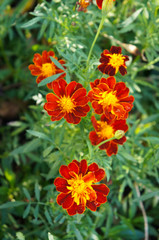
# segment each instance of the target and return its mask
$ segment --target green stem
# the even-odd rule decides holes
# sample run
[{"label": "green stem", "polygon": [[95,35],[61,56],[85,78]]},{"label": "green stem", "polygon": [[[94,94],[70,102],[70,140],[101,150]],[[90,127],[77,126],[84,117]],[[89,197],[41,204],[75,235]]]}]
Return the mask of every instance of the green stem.
[{"label": "green stem", "polygon": [[117,138],[113,137],[112,138],[105,140],[101,142],[97,145],[96,144],[95,150],[97,150],[99,146],[100,146],[106,143],[115,139]]},{"label": "green stem", "polygon": [[87,60],[87,69],[89,64],[89,63],[93,48],[95,44],[101,30],[104,23],[105,17],[102,17],[101,21],[99,26],[95,37],[91,47],[89,53]]}]

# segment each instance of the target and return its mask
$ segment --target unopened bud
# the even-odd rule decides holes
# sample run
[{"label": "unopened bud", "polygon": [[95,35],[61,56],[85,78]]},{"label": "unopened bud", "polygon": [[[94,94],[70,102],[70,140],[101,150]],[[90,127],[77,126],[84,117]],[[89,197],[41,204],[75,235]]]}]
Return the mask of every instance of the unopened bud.
[{"label": "unopened bud", "polygon": [[115,139],[119,140],[120,139],[125,135],[125,132],[122,130],[118,130],[115,132],[115,136],[114,134]]},{"label": "unopened bud", "polygon": [[114,4],[113,2],[116,0],[103,0],[102,7],[102,14],[104,15],[108,13],[112,8]]}]

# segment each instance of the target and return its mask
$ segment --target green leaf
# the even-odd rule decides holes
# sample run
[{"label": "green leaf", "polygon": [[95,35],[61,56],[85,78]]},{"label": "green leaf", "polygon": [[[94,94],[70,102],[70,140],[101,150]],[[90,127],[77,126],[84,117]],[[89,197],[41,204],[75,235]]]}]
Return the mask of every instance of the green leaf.
[{"label": "green leaf", "polygon": [[40,202],[40,194],[39,185],[37,181],[35,184],[35,196],[38,202],[39,200]]},{"label": "green leaf", "polygon": [[25,240],[25,238],[22,232],[17,232],[16,234],[17,240]]},{"label": "green leaf", "polygon": [[140,201],[144,201],[153,197],[159,196],[159,191],[154,191],[156,192],[147,193],[138,198],[136,198],[132,201],[136,202]]},{"label": "green leaf", "polygon": [[60,73],[55,75],[54,75],[47,78],[46,78],[39,83],[38,86],[38,87],[43,86],[49,83],[50,83],[55,80],[63,74],[64,73]]},{"label": "green leaf", "polygon": [[1,205],[0,204],[0,209],[6,209],[14,207],[18,207],[19,206],[24,205],[27,203],[25,202],[16,201],[14,202],[8,202]]},{"label": "green leaf", "polygon": [[39,138],[52,142],[52,140],[45,134],[44,133],[32,130],[27,130],[28,133]]},{"label": "green leaf", "polygon": [[121,23],[122,28],[123,27],[126,27],[136,20],[139,14],[142,12],[143,8],[141,8],[136,11],[129,17],[124,21]]},{"label": "green leaf", "polygon": [[39,205],[37,204],[34,210],[34,214],[35,220],[37,220],[39,212]]},{"label": "green leaf", "polygon": [[32,151],[39,147],[40,141],[39,139],[35,139],[25,144],[24,145],[17,148],[10,153],[11,156],[15,156],[14,155],[27,153]]},{"label": "green leaf", "polygon": [[31,204],[29,203],[25,210],[23,214],[23,218],[26,218],[28,215],[30,211]]},{"label": "green leaf", "polygon": [[47,209],[46,208],[44,213],[46,218],[50,224],[51,225],[53,225],[51,217]]},{"label": "green leaf", "polygon": [[58,61],[53,57],[50,56],[52,62],[60,69],[64,70],[65,72],[65,68],[61,65],[59,61]]},{"label": "green leaf", "polygon": [[48,240],[55,240],[54,236],[49,232],[48,233]]},{"label": "green leaf", "polygon": [[149,136],[151,137],[147,137],[141,138],[146,141],[150,141],[152,143],[159,144],[159,137],[153,137]]},{"label": "green leaf", "polygon": [[74,229],[77,240],[83,240],[83,238],[80,232],[76,227],[75,229]]},{"label": "green leaf", "polygon": [[41,17],[36,17],[32,19],[26,23],[23,24],[19,27],[23,28],[27,28],[32,26],[36,23],[41,20]]},{"label": "green leaf", "polygon": [[28,200],[31,200],[31,197],[27,189],[25,188],[23,188],[23,191],[25,195]]}]

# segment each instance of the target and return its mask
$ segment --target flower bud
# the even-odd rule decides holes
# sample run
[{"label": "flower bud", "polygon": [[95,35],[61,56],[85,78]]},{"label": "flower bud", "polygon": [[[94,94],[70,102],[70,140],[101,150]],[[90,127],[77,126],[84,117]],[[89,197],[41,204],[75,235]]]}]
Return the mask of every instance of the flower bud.
[{"label": "flower bud", "polygon": [[113,2],[116,0],[103,0],[102,7],[102,15],[104,15],[108,13],[112,8],[114,4]]},{"label": "flower bud", "polygon": [[115,132],[115,136],[114,134],[115,139],[119,140],[120,139],[125,135],[125,132],[122,130],[118,130]]}]

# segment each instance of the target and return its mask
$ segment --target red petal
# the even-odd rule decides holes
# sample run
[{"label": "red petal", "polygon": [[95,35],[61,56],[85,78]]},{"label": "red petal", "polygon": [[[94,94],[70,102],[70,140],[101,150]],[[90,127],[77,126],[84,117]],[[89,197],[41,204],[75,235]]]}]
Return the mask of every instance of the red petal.
[{"label": "red petal", "polygon": [[102,105],[98,104],[98,102],[94,101],[93,100],[92,105],[93,109],[94,107],[95,113],[100,114],[104,113],[103,112],[103,108]]},{"label": "red petal", "polygon": [[118,99],[121,99],[127,97],[129,93],[129,88],[126,87],[125,89],[121,89],[121,90],[117,92],[116,97],[117,95]]},{"label": "red petal", "polygon": [[100,168],[100,169],[94,172],[96,180],[96,182],[98,182],[102,180],[105,176],[105,172],[104,169]]},{"label": "red petal", "polygon": [[91,131],[89,134],[89,138],[93,146],[94,145],[98,145],[99,141],[99,138],[95,131]]},{"label": "red petal", "polygon": [[58,118],[61,113],[60,109],[55,109],[54,111],[50,111],[45,109],[45,105],[44,104],[44,109],[47,111],[48,115],[52,116],[53,117]]},{"label": "red petal", "polygon": [[85,206],[83,204],[79,204],[78,206],[77,204],[77,211],[79,214],[83,214],[85,210]]},{"label": "red petal", "polygon": [[95,179],[95,176],[93,172],[90,172],[85,175],[83,173],[84,177],[83,178],[84,182],[88,182],[93,181],[94,183]]},{"label": "red petal", "polygon": [[64,117],[65,113],[61,112],[58,114],[60,115],[54,116],[51,117],[51,121],[59,121],[60,120]]},{"label": "red petal", "polygon": [[46,100],[49,102],[59,101],[60,100],[56,97],[58,96],[56,96],[52,93],[48,93],[46,96]]},{"label": "red petal", "polygon": [[116,53],[117,54],[121,54],[122,50],[122,48],[120,48],[122,47],[112,46],[110,50],[110,51],[112,54]]},{"label": "red petal", "polygon": [[93,163],[89,165],[88,170],[89,171],[93,172],[98,170],[99,168],[97,164],[95,163]]},{"label": "red petal", "polygon": [[68,167],[64,165],[63,164],[60,168],[59,173],[60,171],[61,176],[62,176],[66,179],[68,180],[72,178],[71,177],[69,173],[69,171],[70,171]]},{"label": "red petal", "polygon": [[87,104],[86,106],[80,107],[81,106],[76,107],[74,111],[72,112],[76,115],[74,116],[81,117],[85,117],[90,110],[90,108]]},{"label": "red petal", "polygon": [[45,49],[42,53],[42,58],[43,64],[48,62],[48,55],[46,50]]},{"label": "red petal", "polygon": [[36,80],[36,82],[39,84],[44,78],[45,80],[45,75],[44,77],[42,74],[38,76]]},{"label": "red petal", "polygon": [[66,186],[60,186],[56,187],[56,190],[63,193],[67,193],[71,190],[68,190]]},{"label": "red petal", "polygon": [[34,54],[34,56],[33,61],[36,66],[40,66],[41,68],[42,64],[42,56],[38,53]]},{"label": "red petal", "polygon": [[107,202],[107,197],[101,193],[97,192],[97,197],[96,201],[102,204],[106,202]]},{"label": "red petal", "polygon": [[97,209],[97,204],[96,206],[95,201],[89,202],[91,201],[87,201],[86,206],[92,211],[96,211]]},{"label": "red petal", "polygon": [[118,145],[113,141],[111,141],[111,143],[109,147],[109,149],[108,147],[106,151],[108,156],[112,156],[110,155],[115,154],[116,156],[118,149]]},{"label": "red petal", "polygon": [[73,113],[66,113],[65,117],[64,117],[68,123],[78,124],[81,120],[81,118],[80,117],[76,117]]},{"label": "red petal", "polygon": [[127,140],[125,136],[122,137],[122,138],[118,140],[116,139],[115,139],[112,141],[118,144],[123,145],[124,141],[125,143],[126,141]]},{"label": "red petal", "polygon": [[113,89],[116,83],[116,79],[115,78],[111,76],[112,77],[108,77],[107,79],[107,83],[109,87],[109,88]]},{"label": "red petal", "polygon": [[67,186],[68,185],[67,180],[63,178],[57,177],[54,181],[54,185],[57,186]]},{"label": "red petal", "polygon": [[77,214],[77,204],[74,202],[72,206],[68,209],[67,208],[67,213],[71,216],[72,216],[76,214]]},{"label": "red petal", "polygon": [[126,69],[123,65],[119,67],[119,71],[121,74],[121,75],[125,76],[123,75],[127,74],[127,70]]},{"label": "red petal", "polygon": [[72,95],[77,89],[76,90],[77,84],[77,82],[73,81],[69,83],[66,88],[66,96],[72,96]]},{"label": "red petal", "polygon": [[41,68],[38,67],[32,64],[30,65],[28,66],[30,67],[28,67],[31,72],[32,75],[37,76],[41,74],[42,72],[41,73]]},{"label": "red petal", "polygon": [[98,185],[92,185],[93,189],[97,192],[102,193],[104,195],[108,195],[109,191],[110,191],[108,187],[104,184],[100,184]]},{"label": "red petal", "polygon": [[132,95],[127,97],[119,100],[122,102],[128,102],[133,103],[134,101],[134,97]]},{"label": "red petal", "polygon": [[80,162],[76,161],[78,160],[73,160],[72,162],[76,163],[78,167],[80,166]]},{"label": "red petal", "polygon": [[85,88],[81,88],[76,91],[74,93],[71,98],[72,99],[76,102],[78,102],[78,98],[80,101],[82,97],[83,99],[84,95],[85,97],[87,93]]},{"label": "red petal", "polygon": [[78,165],[74,162],[71,162],[68,166],[69,170],[75,172],[77,175],[79,173],[79,169]]},{"label": "red petal", "polygon": [[63,79],[58,79],[60,80],[56,80],[52,82],[52,87],[55,94],[59,97],[63,96],[65,93],[65,89],[67,85],[67,82]]},{"label": "red petal", "polygon": [[87,162],[84,158],[83,160],[81,160],[79,168],[79,174],[82,173],[83,177],[87,171]]},{"label": "red petal", "polygon": [[61,204],[63,208],[66,209],[70,208],[72,205],[74,201],[72,197],[71,198],[71,194],[63,193],[62,193],[58,195],[57,198],[57,202],[60,206]]},{"label": "red petal", "polygon": [[97,5],[99,9],[102,9],[102,6],[103,0],[96,0]]},{"label": "red petal", "polygon": [[57,109],[58,107],[58,103],[56,102],[50,102],[52,103],[48,102],[50,103],[45,103],[44,108],[46,110],[53,111]]}]

